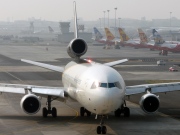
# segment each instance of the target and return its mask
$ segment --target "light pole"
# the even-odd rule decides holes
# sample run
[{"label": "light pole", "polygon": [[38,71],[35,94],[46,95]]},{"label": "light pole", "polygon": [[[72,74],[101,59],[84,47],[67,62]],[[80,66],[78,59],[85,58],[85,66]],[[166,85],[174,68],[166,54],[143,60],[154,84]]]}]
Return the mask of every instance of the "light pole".
[{"label": "light pole", "polygon": [[107,10],[108,14],[108,29],[109,27],[109,11],[111,10]]},{"label": "light pole", "polygon": [[170,29],[171,27],[171,16],[172,12],[170,12]]},{"label": "light pole", "polygon": [[119,29],[120,27],[120,22],[121,18],[117,18],[119,19]]},{"label": "light pole", "polygon": [[100,24],[100,30],[101,28],[101,18],[99,18]]},{"label": "light pole", "polygon": [[115,9],[115,38],[116,36],[116,13],[117,7],[113,9]]},{"label": "light pole", "polygon": [[107,11],[103,11],[104,13],[104,28],[105,26],[105,12]]}]

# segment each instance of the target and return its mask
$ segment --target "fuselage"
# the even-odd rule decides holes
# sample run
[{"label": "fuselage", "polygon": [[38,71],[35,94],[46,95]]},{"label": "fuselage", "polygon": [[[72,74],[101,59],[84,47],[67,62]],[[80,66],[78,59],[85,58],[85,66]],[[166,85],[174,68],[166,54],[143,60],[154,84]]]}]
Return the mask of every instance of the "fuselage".
[{"label": "fuselage", "polygon": [[88,62],[78,63],[77,63],[73,61],[66,65],[65,69],[62,76],[62,81],[64,86],[67,90],[68,95],[75,100],[76,100],[83,106],[88,110],[93,113],[101,115],[102,114],[107,114],[114,111],[120,107],[123,103],[125,94],[125,84],[123,79],[119,73],[114,69],[105,65],[93,62],[89,63]]}]

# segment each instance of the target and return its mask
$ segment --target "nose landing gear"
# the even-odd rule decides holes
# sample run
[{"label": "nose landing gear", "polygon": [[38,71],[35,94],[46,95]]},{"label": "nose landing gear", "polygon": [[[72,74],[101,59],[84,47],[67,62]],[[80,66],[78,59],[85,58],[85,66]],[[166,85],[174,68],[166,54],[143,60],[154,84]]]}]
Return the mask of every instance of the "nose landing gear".
[{"label": "nose landing gear", "polygon": [[107,130],[106,126],[104,126],[104,121],[103,120],[104,116],[102,114],[101,119],[100,126],[97,127],[97,134],[106,134]]}]

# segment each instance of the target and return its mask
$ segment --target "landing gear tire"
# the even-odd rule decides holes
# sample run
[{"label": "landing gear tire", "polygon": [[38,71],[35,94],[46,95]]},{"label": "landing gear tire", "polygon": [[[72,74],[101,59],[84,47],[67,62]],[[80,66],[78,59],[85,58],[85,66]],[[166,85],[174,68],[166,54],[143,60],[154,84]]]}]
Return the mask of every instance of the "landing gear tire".
[{"label": "landing gear tire", "polygon": [[98,126],[97,129],[97,134],[106,134],[107,133],[107,129],[106,126]]},{"label": "landing gear tire", "polygon": [[42,110],[43,116],[45,119],[47,117],[48,113],[47,107],[46,109],[45,106]]},{"label": "landing gear tire", "polygon": [[83,117],[85,113],[86,113],[88,117],[91,116],[91,112],[86,109],[83,107],[81,107],[80,110],[80,116],[82,116]]},{"label": "landing gear tire", "polygon": [[51,114],[54,118],[57,117],[57,110],[54,106],[51,110],[51,103],[54,99],[53,100],[51,96],[48,96],[47,99],[47,109],[45,106],[42,110],[42,113],[44,118],[47,117],[48,114]]},{"label": "landing gear tire", "polygon": [[124,117],[130,117],[130,109],[128,107],[124,107]]},{"label": "landing gear tire", "polygon": [[51,113],[54,118],[57,117],[57,109],[54,107],[53,106]]},{"label": "landing gear tire", "polygon": [[115,116],[116,117],[120,117],[120,116],[122,112],[120,108],[118,109],[114,112]]},{"label": "landing gear tire", "polygon": [[91,115],[91,112],[87,110],[85,110],[88,117],[92,116]]},{"label": "landing gear tire", "polygon": [[98,126],[97,129],[97,134],[101,134],[101,126]]},{"label": "landing gear tire", "polygon": [[83,118],[85,111],[84,107],[81,107],[80,110],[80,116],[82,116]]},{"label": "landing gear tire", "polygon": [[106,126],[102,126],[101,129],[102,134],[106,134],[107,130]]}]

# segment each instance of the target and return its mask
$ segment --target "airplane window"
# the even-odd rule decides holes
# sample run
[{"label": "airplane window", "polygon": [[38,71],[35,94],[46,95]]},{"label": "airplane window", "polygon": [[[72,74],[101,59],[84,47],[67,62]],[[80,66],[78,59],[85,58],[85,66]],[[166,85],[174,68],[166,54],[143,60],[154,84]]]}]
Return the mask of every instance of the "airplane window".
[{"label": "airplane window", "polygon": [[108,83],[108,88],[116,87],[115,86],[115,84],[113,83]]},{"label": "airplane window", "polygon": [[107,83],[100,83],[100,87],[108,88],[107,87]]},{"label": "airplane window", "polygon": [[119,82],[116,82],[114,83],[117,88],[122,89],[122,88]]}]

